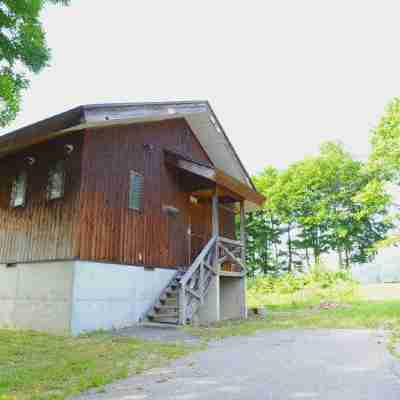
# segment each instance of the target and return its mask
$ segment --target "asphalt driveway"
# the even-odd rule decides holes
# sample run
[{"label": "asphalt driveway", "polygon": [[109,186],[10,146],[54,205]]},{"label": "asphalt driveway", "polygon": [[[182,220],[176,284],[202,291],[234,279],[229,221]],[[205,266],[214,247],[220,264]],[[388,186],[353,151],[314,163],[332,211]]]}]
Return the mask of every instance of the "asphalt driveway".
[{"label": "asphalt driveway", "polygon": [[357,330],[289,330],[287,331],[261,332],[253,336],[228,338],[222,341],[211,343],[208,349],[175,362],[167,368],[155,370],[107,386],[104,392],[86,394],[78,399],[93,400],[117,399],[122,400],[237,400],[275,400],[306,399],[341,400],[400,400],[400,366],[386,350],[384,336],[373,331]]}]

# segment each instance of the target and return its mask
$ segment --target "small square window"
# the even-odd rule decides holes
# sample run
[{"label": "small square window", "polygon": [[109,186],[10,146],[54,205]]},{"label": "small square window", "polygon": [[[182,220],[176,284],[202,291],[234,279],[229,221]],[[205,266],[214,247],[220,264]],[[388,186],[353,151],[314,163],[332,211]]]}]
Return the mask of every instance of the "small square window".
[{"label": "small square window", "polygon": [[48,200],[53,200],[62,198],[64,196],[65,176],[65,166],[63,161],[59,161],[50,169],[49,173],[47,195]]},{"label": "small square window", "polygon": [[26,202],[27,180],[27,174],[24,170],[24,172],[19,173],[15,178],[12,186],[10,207],[14,208],[21,207],[24,207]]},{"label": "small square window", "polygon": [[144,180],[143,175],[131,170],[130,174],[130,178],[129,201],[129,209],[140,211],[143,209],[143,205]]}]

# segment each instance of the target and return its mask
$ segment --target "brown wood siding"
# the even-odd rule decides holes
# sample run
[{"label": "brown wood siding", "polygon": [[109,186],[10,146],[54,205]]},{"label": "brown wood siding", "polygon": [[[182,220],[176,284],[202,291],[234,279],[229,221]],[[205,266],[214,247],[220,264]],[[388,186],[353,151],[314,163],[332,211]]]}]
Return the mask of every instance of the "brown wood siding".
[{"label": "brown wood siding", "polygon": [[[183,119],[88,130],[85,134],[82,171],[80,247],[79,252],[80,258],[85,260],[106,261],[126,264],[168,267],[188,265],[188,230],[190,208],[189,193],[183,192],[178,171],[165,165],[163,149],[168,148],[185,154],[201,161],[212,163]],[[131,169],[144,175],[144,203],[142,213],[128,209],[129,175]],[[163,211],[163,206],[172,206],[179,210],[178,215],[169,215]]]},{"label": "brown wood siding", "polygon": [[227,207],[221,206],[219,209],[219,215],[220,225],[219,227],[220,231],[220,235],[230,239],[235,240],[236,238],[236,234],[235,215],[233,210],[231,210]]},{"label": "brown wood siding", "polygon": [[[23,152],[0,159],[0,263],[11,262],[26,262],[42,260],[70,259],[76,257],[78,239],[77,235],[79,203],[78,199],[80,188],[82,133],[75,134],[52,140],[46,143],[33,146]],[[66,170],[65,193],[62,199],[47,201],[47,193],[48,174],[51,166],[57,161],[64,159]],[[25,207],[14,209],[10,207],[10,198],[13,179],[22,169],[28,173],[27,184],[27,195]],[[65,156],[64,144],[73,144],[74,150],[71,155]],[[27,156],[34,156],[36,161],[33,166],[28,166],[25,160]]]}]

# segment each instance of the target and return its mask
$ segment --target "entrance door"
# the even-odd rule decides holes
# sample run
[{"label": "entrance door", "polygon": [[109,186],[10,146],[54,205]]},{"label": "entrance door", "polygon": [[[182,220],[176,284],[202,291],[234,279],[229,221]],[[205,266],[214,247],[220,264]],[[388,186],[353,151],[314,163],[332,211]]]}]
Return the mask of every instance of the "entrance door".
[{"label": "entrance door", "polygon": [[211,205],[208,201],[203,199],[196,202],[194,198],[190,198],[188,235],[189,237],[188,244],[188,253],[189,265],[192,264],[195,259],[209,241],[211,233]]}]

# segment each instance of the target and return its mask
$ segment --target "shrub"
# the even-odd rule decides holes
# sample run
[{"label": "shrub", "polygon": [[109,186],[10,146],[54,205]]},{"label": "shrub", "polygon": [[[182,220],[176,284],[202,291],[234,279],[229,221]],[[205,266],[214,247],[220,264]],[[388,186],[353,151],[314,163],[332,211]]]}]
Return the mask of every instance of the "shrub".
[{"label": "shrub", "polygon": [[307,273],[286,273],[279,276],[269,276],[263,275],[250,279],[248,283],[248,301],[250,306],[260,306],[270,304],[281,304],[285,303],[293,305],[306,303],[312,304],[328,300],[344,302],[352,299],[355,295],[355,289],[357,284],[352,278],[350,273],[346,271],[330,271],[320,266],[311,268]]}]

